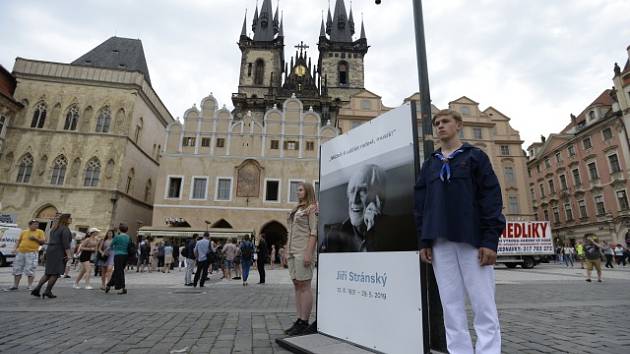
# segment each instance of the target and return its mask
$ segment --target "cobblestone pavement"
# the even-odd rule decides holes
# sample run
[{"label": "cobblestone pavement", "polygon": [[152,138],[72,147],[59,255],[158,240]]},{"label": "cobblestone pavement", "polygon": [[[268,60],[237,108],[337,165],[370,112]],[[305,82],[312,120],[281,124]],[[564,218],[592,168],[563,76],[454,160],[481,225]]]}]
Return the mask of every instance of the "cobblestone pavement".
[{"label": "cobblestone pavement", "polygon": [[[204,290],[180,286],[183,273],[128,273],[129,294],[122,296],[97,290],[72,289],[70,280],[60,280],[55,289],[58,299],[46,300],[34,298],[24,289],[16,292],[0,292],[0,352],[13,353],[223,353],[287,353],[276,345],[275,339],[283,335],[281,330],[291,325],[294,317],[294,301],[285,270],[270,270],[267,285],[255,285],[258,280],[255,271],[248,287],[241,286],[240,282],[220,280],[216,274]],[[604,283],[586,283],[580,269],[567,269],[553,264],[539,266],[532,270],[497,268],[497,298],[503,334],[504,353],[630,353],[630,334],[628,323],[630,316],[630,268],[606,271]],[[0,287],[7,288],[11,282],[10,268],[0,268]]]}]

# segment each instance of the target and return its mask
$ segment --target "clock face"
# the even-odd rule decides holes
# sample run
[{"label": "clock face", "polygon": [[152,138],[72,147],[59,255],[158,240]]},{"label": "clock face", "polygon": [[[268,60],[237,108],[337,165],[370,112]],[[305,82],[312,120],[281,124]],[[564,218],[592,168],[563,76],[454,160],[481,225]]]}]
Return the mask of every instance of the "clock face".
[{"label": "clock face", "polygon": [[300,77],[305,75],[306,71],[306,67],[305,67],[302,65],[298,65],[294,70],[295,74]]}]

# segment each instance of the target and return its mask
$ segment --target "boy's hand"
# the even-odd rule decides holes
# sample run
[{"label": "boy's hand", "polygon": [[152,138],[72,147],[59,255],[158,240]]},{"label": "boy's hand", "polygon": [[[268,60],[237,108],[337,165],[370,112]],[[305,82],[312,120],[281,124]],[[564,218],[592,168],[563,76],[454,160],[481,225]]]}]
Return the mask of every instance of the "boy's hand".
[{"label": "boy's hand", "polygon": [[493,265],[496,263],[496,259],[497,255],[495,251],[491,249],[483,247],[482,247],[480,248],[479,249],[479,256],[480,266]]},{"label": "boy's hand", "polygon": [[420,250],[421,261],[425,263],[431,264],[432,262],[432,249],[430,248],[424,248]]}]

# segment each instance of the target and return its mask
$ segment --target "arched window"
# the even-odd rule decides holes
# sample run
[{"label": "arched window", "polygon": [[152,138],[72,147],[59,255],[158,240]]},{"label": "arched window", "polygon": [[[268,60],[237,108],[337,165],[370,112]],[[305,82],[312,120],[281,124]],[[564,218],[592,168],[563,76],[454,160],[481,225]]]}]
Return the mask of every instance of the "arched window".
[{"label": "arched window", "polygon": [[254,76],[254,84],[257,85],[263,85],[264,81],[264,67],[265,65],[263,60],[261,59],[257,59],[255,63]]},{"label": "arched window", "polygon": [[53,164],[53,168],[51,180],[51,185],[63,185],[65,177],[66,170],[68,163],[64,155],[60,155],[54,160]]},{"label": "arched window", "polygon": [[32,154],[28,153],[22,157],[19,164],[18,173],[16,183],[29,183],[32,172],[33,164],[33,159]]},{"label": "arched window", "polygon": [[348,85],[349,80],[349,76],[348,71],[349,73],[348,63],[345,61],[341,61],[338,65],[338,72],[339,86]]},{"label": "arched window", "polygon": [[99,113],[97,119],[96,132],[100,132],[105,133],[109,132],[111,123],[111,111],[109,106],[105,106],[107,107],[102,108]]},{"label": "arched window", "polygon": [[146,184],[145,189],[144,200],[145,202],[149,201],[150,195],[152,188],[152,183],[151,179],[149,179]]},{"label": "arched window", "polygon": [[64,130],[72,130],[72,131],[76,130],[78,122],[79,116],[79,111],[78,106],[75,104],[68,109],[64,126]]},{"label": "arched window", "polygon": [[132,188],[135,172],[133,168],[131,168],[128,175],[127,180],[126,189],[125,187],[125,191],[128,195],[131,191],[131,187]]},{"label": "arched window", "polygon": [[141,116],[137,125],[134,138],[135,143],[138,144],[140,136],[141,136],[141,132],[143,128],[143,119]]},{"label": "arched window", "polygon": [[31,124],[31,128],[43,128],[47,112],[47,105],[42,101],[35,106],[35,109],[33,115]]},{"label": "arched window", "polygon": [[98,185],[99,180],[100,176],[101,166],[100,162],[97,158],[93,158],[88,161],[85,172],[84,182],[84,186],[89,187],[94,187]]}]

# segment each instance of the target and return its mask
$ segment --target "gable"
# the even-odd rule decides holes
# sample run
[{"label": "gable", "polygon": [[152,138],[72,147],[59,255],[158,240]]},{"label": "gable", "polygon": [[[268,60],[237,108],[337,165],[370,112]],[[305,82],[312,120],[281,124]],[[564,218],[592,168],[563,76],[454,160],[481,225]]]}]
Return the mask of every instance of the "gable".
[{"label": "gable", "polygon": [[559,146],[564,144],[565,143],[570,139],[568,138],[570,137],[561,135],[555,134],[551,134],[547,140],[545,142],[540,150],[538,154],[538,156],[542,157],[544,155],[551,152]]},{"label": "gable", "polygon": [[455,103],[458,104],[463,104],[478,105],[479,103],[465,96],[463,96],[453,101],[449,102],[449,104]]},{"label": "gable", "polygon": [[382,97],[368,90],[364,89],[351,96],[351,98],[376,98],[380,99]]}]

